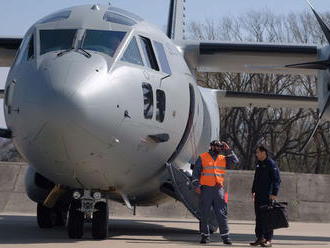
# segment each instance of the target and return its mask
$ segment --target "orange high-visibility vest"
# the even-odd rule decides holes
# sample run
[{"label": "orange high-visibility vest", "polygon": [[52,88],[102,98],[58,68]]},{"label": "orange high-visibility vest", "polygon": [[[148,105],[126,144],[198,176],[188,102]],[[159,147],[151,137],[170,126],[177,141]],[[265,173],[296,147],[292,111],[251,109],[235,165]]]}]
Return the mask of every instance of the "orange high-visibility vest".
[{"label": "orange high-visibility vest", "polygon": [[214,186],[217,184],[224,185],[224,174],[226,173],[225,168],[226,170],[226,160],[225,156],[221,155],[218,155],[217,159],[214,161],[211,155],[207,152],[200,155],[200,156],[202,163],[202,170],[200,178],[200,183],[201,185]]}]

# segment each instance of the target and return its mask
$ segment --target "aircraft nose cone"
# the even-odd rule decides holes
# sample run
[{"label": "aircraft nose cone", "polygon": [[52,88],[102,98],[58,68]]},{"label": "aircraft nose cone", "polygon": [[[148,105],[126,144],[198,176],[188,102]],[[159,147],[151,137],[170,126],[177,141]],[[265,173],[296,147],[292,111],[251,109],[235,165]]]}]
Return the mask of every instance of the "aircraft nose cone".
[{"label": "aircraft nose cone", "polygon": [[[18,121],[14,121],[15,130],[19,136],[26,140],[32,140],[34,142],[51,137],[63,137],[63,142],[68,143],[69,137],[79,129],[79,136],[93,136],[95,130],[100,130],[99,119],[95,114],[100,114],[98,110],[100,102],[98,94],[89,94],[89,92],[96,90],[91,86],[98,85],[100,86],[109,85],[108,65],[105,59],[101,55],[93,54],[91,58],[87,58],[78,53],[73,52],[59,57],[55,56],[46,58],[41,62],[38,70],[23,82],[19,84],[20,88],[20,92],[24,92],[21,98],[21,110],[17,116]],[[76,145],[81,145],[81,138],[72,137],[72,148]],[[115,97],[108,97],[110,101]],[[106,93],[112,94],[110,90]],[[49,137],[47,133],[52,134]]]},{"label": "aircraft nose cone", "polygon": [[106,170],[101,166],[111,164],[115,165],[120,163],[114,155],[120,147],[121,124],[124,118],[122,80],[116,73],[109,73],[109,67],[104,58],[95,54],[89,59],[79,54],[74,53],[70,56],[66,56],[51,58],[42,62],[36,73],[31,73],[31,77],[22,83],[18,83],[20,92],[25,92],[21,96],[21,109],[15,122],[16,143],[29,162],[41,173],[65,185],[73,184],[72,177],[77,179],[74,187],[80,186],[97,185],[103,187],[109,184],[110,178],[115,178],[116,171]]},{"label": "aircraft nose cone", "polygon": [[103,57],[95,55],[88,59],[79,54],[72,53],[68,56],[64,55],[51,61],[46,61],[40,66],[41,78],[41,82],[44,86],[39,95],[40,99],[39,103],[44,113],[51,122],[61,124],[65,120],[80,118],[76,115],[81,115],[86,105],[83,98],[81,98],[79,94],[76,94],[80,87],[86,84],[97,83],[106,80],[105,75],[108,69],[107,64]]},{"label": "aircraft nose cone", "polygon": [[[119,119],[118,101],[120,97],[113,84],[118,85],[108,72],[108,65],[103,57],[95,54],[89,59],[77,53],[73,53],[57,57],[50,58],[42,61],[37,71],[23,81],[19,81],[19,92],[25,92],[21,96],[21,109],[19,113],[15,113],[17,119],[14,123],[17,144],[20,150],[31,164],[41,173],[67,185],[71,184],[77,187],[82,185],[98,185],[102,187],[107,184],[109,175],[104,175],[101,161],[107,156],[112,159],[112,149],[118,144],[117,135],[122,114]],[[77,177],[77,182],[71,179]],[[95,175],[90,177],[85,175]]]},{"label": "aircraft nose cone", "polygon": [[81,85],[83,85],[91,80],[95,80],[101,72],[105,72],[109,70],[106,62],[103,57],[98,55],[94,55],[90,58],[80,58],[79,54],[71,53],[69,58],[57,59],[54,61],[44,63],[41,69],[47,74],[46,76],[47,84],[54,90],[58,93],[67,95],[69,97],[73,95]]}]

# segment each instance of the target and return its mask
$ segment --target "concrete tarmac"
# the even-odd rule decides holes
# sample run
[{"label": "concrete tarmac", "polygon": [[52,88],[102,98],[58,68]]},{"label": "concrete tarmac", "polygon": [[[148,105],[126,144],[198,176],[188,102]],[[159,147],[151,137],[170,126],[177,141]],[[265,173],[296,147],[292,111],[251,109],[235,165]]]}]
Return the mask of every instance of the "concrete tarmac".
[{"label": "concrete tarmac", "polygon": [[[49,248],[51,247],[70,248],[78,247],[83,248],[93,248],[104,247],[119,248],[123,247],[146,248],[181,247],[202,246],[199,244],[198,223],[195,219],[145,218],[138,217],[116,218],[110,218],[110,234],[108,239],[103,241],[96,241],[91,238],[91,228],[90,224],[85,224],[85,233],[83,239],[79,240],[68,239],[65,227],[58,227],[51,229],[39,229],[36,223],[36,217],[31,215],[11,214],[0,214],[0,248],[42,247]],[[291,223],[289,228],[275,231],[273,243],[273,247],[279,247],[283,248],[290,247],[306,247],[310,248],[319,247],[330,247],[330,224],[302,223]],[[249,247],[248,242],[254,241],[254,223],[249,221],[230,221],[231,237],[234,243],[232,247]],[[224,246],[221,242],[218,234],[213,234],[211,243],[205,246]]]}]

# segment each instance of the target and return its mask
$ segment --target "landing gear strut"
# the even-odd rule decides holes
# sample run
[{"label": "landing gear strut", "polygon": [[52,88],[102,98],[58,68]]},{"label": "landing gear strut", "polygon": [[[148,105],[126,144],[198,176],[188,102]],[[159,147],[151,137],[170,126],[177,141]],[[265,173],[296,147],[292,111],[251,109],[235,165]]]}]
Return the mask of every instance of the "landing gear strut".
[{"label": "landing gear strut", "polygon": [[90,190],[84,190],[83,193],[76,191],[73,194],[73,199],[70,205],[69,211],[68,222],[68,234],[69,238],[76,239],[80,239],[83,235],[83,231],[84,221],[92,221],[92,235],[94,239],[106,239],[108,236],[108,221],[109,213],[107,201],[103,198],[100,192],[96,192],[92,193]]}]

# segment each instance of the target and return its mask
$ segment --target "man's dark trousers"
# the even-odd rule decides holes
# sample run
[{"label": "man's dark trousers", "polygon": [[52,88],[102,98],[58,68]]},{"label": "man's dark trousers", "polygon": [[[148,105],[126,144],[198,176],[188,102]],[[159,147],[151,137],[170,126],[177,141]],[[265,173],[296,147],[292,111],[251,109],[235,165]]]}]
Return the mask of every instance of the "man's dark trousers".
[{"label": "man's dark trousers", "polygon": [[256,224],[255,231],[257,239],[261,240],[261,239],[265,238],[264,239],[271,241],[273,236],[273,230],[267,230],[267,225],[265,217],[265,210],[262,208],[261,207],[269,204],[269,199],[255,199],[254,207],[255,205]]},{"label": "man's dark trousers", "polygon": [[222,186],[207,186],[203,185],[201,188],[201,196],[200,200],[201,220],[200,231],[201,235],[209,236],[208,220],[210,211],[212,206],[213,207],[219,226],[221,239],[225,240],[228,239],[229,234],[229,230],[227,220],[227,205],[224,199],[224,190]]}]

